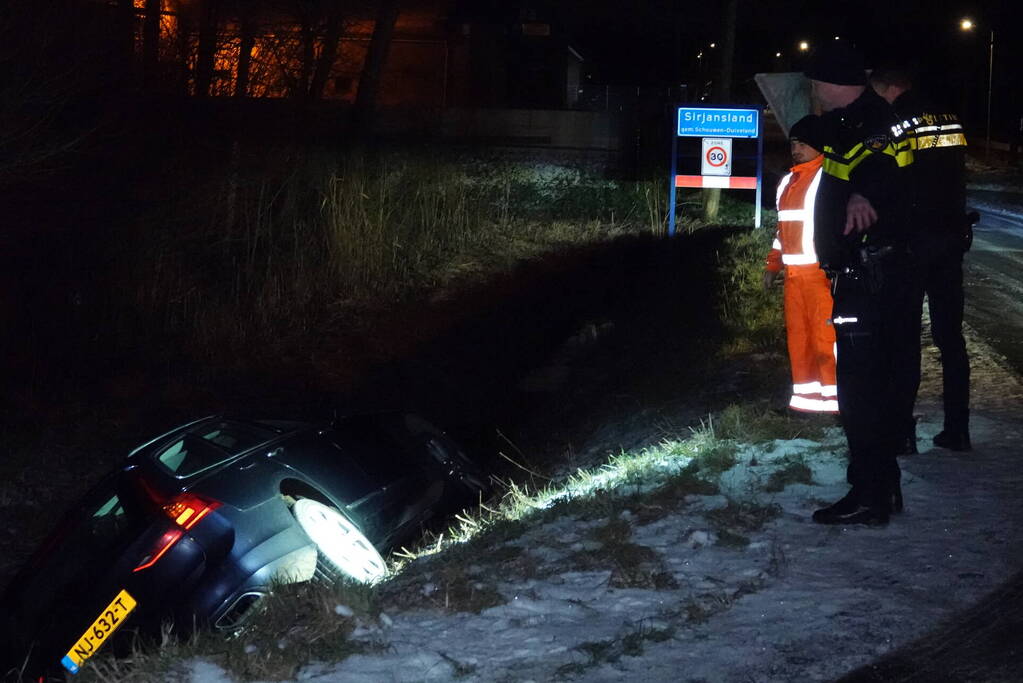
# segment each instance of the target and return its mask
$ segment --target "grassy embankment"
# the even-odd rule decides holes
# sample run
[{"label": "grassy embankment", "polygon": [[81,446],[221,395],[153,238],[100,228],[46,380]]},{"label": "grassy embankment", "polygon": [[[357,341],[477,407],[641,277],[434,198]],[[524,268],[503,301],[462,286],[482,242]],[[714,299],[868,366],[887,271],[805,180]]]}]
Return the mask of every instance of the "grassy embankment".
[{"label": "grassy embankment", "polygon": [[[452,286],[465,276],[482,277],[520,259],[581,240],[603,240],[623,230],[663,231],[655,185],[626,187],[592,182],[566,171],[539,185],[520,169],[505,168],[481,174],[415,162],[374,165],[354,158],[316,183],[291,175],[279,187],[251,186],[248,201],[273,199],[241,212],[250,218],[231,240],[217,240],[214,247],[242,269],[233,289],[209,294],[203,304],[165,312],[178,325],[216,337],[208,310],[232,310],[231,319],[258,300],[259,321],[268,326],[287,320],[311,320],[326,290],[336,303],[403,297],[424,287]],[[769,410],[765,401],[755,401],[718,412],[692,431],[664,438],[658,445],[615,455],[600,467],[559,475],[556,461],[539,468],[528,462],[532,476],[501,479],[496,497],[459,516],[451,528],[392,558],[396,578],[379,586],[282,586],[248,630],[231,639],[205,633],[184,644],[168,638],[160,646],[123,661],[104,656],[88,668],[83,680],[156,680],[184,656],[210,656],[242,678],[288,678],[300,664],[315,659],[338,660],[360,649],[348,639],[358,620],[373,622],[388,610],[422,607],[474,612],[503,601],[498,591],[466,574],[464,558],[486,552],[527,525],[564,515],[607,520],[596,534],[604,549],[589,559],[623,566],[630,585],[658,588],[658,576],[643,574],[649,550],[629,542],[630,522],[619,517],[623,510],[661,510],[663,515],[679,507],[685,495],[716,493],[719,474],[739,464],[740,444],[819,434],[820,424],[797,421]],[[730,336],[722,354],[737,356],[777,350],[780,337],[779,296],[760,291],[761,265],[769,230],[733,234],[720,258],[719,307]],[[776,510],[753,495],[716,512],[719,543],[744,544],[745,535],[769,520]],[[790,482],[809,482],[810,470],[796,457],[783,462],[762,485],[761,494],[779,490]],[[186,269],[178,266],[160,275],[174,290],[199,292]],[[425,574],[442,587],[443,599],[425,597],[415,588]],[[285,218],[272,210],[276,202],[289,207],[304,203],[310,213]],[[572,204],[592,211],[584,219],[555,215]],[[618,212],[612,225],[610,205]]]},{"label": "grassy embankment", "polygon": [[657,182],[610,182],[564,166],[433,155],[426,150],[415,153],[349,154],[337,160],[326,155],[274,153],[241,162],[235,158],[225,176],[183,195],[179,205],[162,206],[133,250],[138,253],[123,281],[130,282],[135,301],[154,328],[180,335],[192,352],[211,359],[233,354],[232,348],[283,348],[370,308],[421,297],[428,293],[485,278],[520,261],[566,245],[590,243],[626,233],[663,232],[664,193]]}]

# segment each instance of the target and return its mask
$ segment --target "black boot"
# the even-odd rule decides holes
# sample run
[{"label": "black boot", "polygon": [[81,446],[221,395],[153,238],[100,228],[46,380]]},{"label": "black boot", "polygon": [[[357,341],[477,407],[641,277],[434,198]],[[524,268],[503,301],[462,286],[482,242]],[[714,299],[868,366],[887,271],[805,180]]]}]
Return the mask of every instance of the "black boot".
[{"label": "black boot", "polygon": [[[882,526],[888,524],[893,501],[890,493],[884,492],[882,496],[875,495],[865,496],[854,487],[846,496],[832,505],[815,511],[812,517],[813,521],[820,524],[837,525],[861,524],[871,526]],[[901,505],[901,490],[898,497]]]},{"label": "black boot", "polygon": [[903,513],[904,507],[903,498],[901,488],[901,484],[899,481],[895,481],[892,489],[890,493],[890,508],[892,513]]},{"label": "black boot", "polygon": [[900,441],[897,447],[896,455],[913,455],[918,454],[916,431],[916,420],[914,417],[910,422],[905,435]]},{"label": "black boot", "polygon": [[957,430],[945,429],[933,438],[933,444],[937,447],[959,452],[970,451],[972,447],[968,430]]},{"label": "black boot", "polygon": [[906,437],[899,445],[896,455],[914,455],[918,454],[917,441],[915,432],[911,435]]}]

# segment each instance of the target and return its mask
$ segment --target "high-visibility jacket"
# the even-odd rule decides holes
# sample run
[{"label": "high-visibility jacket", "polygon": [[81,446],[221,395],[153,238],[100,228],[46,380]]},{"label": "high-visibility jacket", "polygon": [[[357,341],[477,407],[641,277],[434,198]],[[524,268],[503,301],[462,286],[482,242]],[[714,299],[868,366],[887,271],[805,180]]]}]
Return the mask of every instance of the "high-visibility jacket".
[{"label": "high-visibility jacket", "polygon": [[767,260],[767,271],[778,272],[785,266],[811,266],[818,269],[818,262],[814,246],[813,216],[815,199],[822,172],[823,154],[809,161],[795,166],[782,179],[777,189],[778,230]]},{"label": "high-visibility jacket", "polygon": [[829,322],[832,312],[830,282],[818,263],[814,247],[814,204],[822,173],[823,155],[794,167],[779,183],[777,196],[778,228],[773,247],[767,258],[766,270],[775,272],[786,269],[784,299],[786,330],[793,385],[789,406],[797,411],[832,413],[838,412],[834,328]]}]

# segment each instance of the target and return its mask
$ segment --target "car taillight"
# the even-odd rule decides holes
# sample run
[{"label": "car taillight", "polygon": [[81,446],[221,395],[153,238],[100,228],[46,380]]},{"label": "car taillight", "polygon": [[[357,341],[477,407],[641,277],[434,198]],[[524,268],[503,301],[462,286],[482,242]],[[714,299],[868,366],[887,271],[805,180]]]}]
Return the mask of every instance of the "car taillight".
[{"label": "car taillight", "polygon": [[204,517],[212,511],[219,507],[221,503],[188,493],[183,493],[164,506],[163,509],[169,517],[185,530],[189,530]]},{"label": "car taillight", "polygon": [[162,558],[184,535],[184,531],[190,530],[202,519],[211,512],[219,507],[221,503],[189,493],[182,493],[162,506],[162,510],[178,526],[167,531],[156,541],[151,549],[133,571],[137,572],[152,566]]}]

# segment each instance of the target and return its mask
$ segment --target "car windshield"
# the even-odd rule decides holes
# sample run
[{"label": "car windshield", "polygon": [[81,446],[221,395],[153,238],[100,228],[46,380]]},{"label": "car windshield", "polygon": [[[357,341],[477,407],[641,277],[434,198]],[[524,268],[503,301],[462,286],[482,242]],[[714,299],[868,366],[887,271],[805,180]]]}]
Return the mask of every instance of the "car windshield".
[{"label": "car windshield", "polygon": [[162,450],[156,458],[168,470],[179,478],[191,476],[216,465],[273,438],[276,434],[271,430],[236,422],[216,421],[202,424],[178,439]]}]

